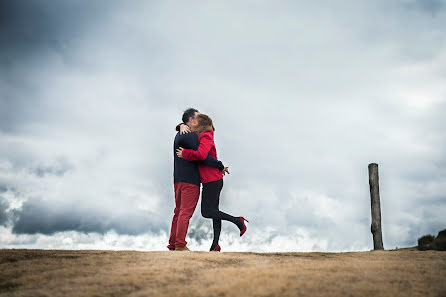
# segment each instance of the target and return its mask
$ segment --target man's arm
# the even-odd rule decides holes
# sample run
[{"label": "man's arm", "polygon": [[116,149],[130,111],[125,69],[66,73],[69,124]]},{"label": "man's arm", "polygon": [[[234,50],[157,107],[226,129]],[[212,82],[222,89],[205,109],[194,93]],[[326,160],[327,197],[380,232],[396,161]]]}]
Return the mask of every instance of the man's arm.
[{"label": "man's arm", "polygon": [[222,162],[216,159],[208,154],[205,160],[201,161],[197,161],[200,163],[206,166],[208,166],[216,168],[220,170],[221,172],[224,168],[224,166]]},{"label": "man's arm", "polygon": [[181,123],[176,126],[176,131],[180,132],[180,134],[184,134],[189,133],[191,132],[190,128],[185,123]]}]

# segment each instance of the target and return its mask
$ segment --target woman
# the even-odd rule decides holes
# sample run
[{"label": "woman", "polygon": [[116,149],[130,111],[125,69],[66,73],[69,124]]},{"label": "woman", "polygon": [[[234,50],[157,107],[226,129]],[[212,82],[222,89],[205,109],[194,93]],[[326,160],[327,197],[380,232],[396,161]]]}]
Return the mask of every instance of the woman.
[{"label": "woman", "polygon": [[[221,230],[221,220],[226,220],[232,222],[239,228],[241,237],[246,232],[247,228],[244,221],[248,221],[242,217],[234,217],[219,210],[219,199],[223,184],[223,174],[227,172],[227,167],[222,171],[215,168],[199,164],[199,169],[201,180],[203,185],[201,211],[204,218],[212,218],[213,222],[214,236],[212,245],[209,251],[220,251],[221,249],[218,243]],[[214,140],[214,128],[213,123],[210,117],[204,114],[197,114],[191,122],[190,127],[191,131],[199,135],[199,145],[198,150],[184,149],[181,146],[177,151],[178,157],[193,161],[204,160],[208,154],[217,159],[216,150]]]}]

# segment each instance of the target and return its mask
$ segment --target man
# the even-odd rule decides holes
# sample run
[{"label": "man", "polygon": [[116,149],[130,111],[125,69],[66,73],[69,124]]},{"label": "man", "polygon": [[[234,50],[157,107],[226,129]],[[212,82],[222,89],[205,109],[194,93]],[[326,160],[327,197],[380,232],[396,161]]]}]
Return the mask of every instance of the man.
[{"label": "man", "polygon": [[[197,150],[199,145],[198,136],[194,133],[184,133],[181,131],[176,134],[174,142],[174,178],[175,200],[175,206],[170,235],[168,249],[171,250],[182,251],[189,250],[187,247],[186,237],[189,221],[195,210],[200,194],[200,185],[201,181],[198,169],[198,162],[188,161],[177,156],[176,150],[180,147]],[[205,165],[217,168],[222,171],[226,170],[222,162],[208,155],[206,159],[202,161]],[[184,112],[182,120],[188,127],[198,111],[198,110],[190,108]],[[180,130],[178,126],[176,130]]]}]

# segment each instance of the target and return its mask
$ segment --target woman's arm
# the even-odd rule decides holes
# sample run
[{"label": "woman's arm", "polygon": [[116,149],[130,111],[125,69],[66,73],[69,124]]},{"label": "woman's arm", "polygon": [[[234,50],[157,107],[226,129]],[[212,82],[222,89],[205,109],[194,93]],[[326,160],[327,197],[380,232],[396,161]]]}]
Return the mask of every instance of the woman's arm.
[{"label": "woman's arm", "polygon": [[176,126],[176,131],[180,132],[180,134],[184,134],[189,133],[191,132],[190,127],[183,123],[181,123]]},{"label": "woman's arm", "polygon": [[213,138],[212,137],[210,133],[202,132],[205,133],[200,139],[199,142],[198,150],[187,149],[179,148],[177,151],[177,155],[184,158],[185,159],[194,161],[201,160],[205,160],[210,150],[214,144]]}]

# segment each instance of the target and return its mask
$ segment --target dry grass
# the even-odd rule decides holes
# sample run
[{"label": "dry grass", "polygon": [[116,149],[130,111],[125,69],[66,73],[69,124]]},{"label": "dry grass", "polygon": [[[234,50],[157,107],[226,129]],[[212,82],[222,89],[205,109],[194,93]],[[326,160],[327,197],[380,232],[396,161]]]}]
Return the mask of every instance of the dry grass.
[{"label": "dry grass", "polygon": [[394,251],[343,253],[234,253],[95,251],[37,250],[0,250],[0,296],[193,296],[376,296],[446,296],[446,252],[432,251],[417,251],[413,248]]}]

